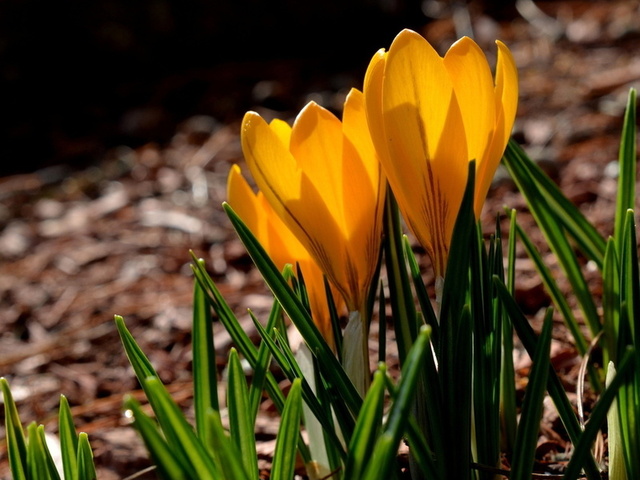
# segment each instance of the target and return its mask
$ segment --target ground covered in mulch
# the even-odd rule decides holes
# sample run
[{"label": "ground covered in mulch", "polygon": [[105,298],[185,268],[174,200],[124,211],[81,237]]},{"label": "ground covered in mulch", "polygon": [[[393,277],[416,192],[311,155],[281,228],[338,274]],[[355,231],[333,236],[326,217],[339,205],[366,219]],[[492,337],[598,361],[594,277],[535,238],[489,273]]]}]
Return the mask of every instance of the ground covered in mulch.
[{"label": "ground covered in mulch", "polygon": [[[238,122],[221,123],[201,114],[176,125],[173,137],[164,144],[114,148],[94,165],[81,169],[59,166],[0,179],[0,374],[9,380],[24,422],[36,420],[55,433],[55,416],[60,392],[69,398],[79,430],[89,432],[101,478],[124,478],[150,465],[143,447],[120,408],[127,393],[142,398],[116,333],[112,315],[121,314],[179,403],[189,410],[192,390],[190,333],[192,284],[189,250],[205,259],[214,280],[253,336],[257,337],[244,311],[250,307],[263,317],[272,302],[221,209],[228,170],[234,162],[242,162]],[[500,37],[511,48],[520,71],[521,100],[514,136],[605,234],[611,233],[616,189],[616,163],[621,121],[629,87],[640,85],[640,2],[633,0],[605,2],[549,2],[536,4],[543,10],[526,12],[505,23],[471,11],[470,22],[476,39],[486,52],[495,52],[493,40]],[[506,206],[520,210],[520,220],[546,251],[526,211],[525,204],[504,172],[499,171],[485,209],[486,232],[493,232],[496,213]],[[531,263],[519,252],[518,300],[536,325],[549,301]],[[287,96],[287,85],[303,80],[295,77],[299,64],[288,65],[286,79],[273,75],[255,87],[254,107],[266,116],[292,117],[295,111],[279,112],[269,109],[275,96]],[[569,337],[558,323],[553,346],[553,361],[569,392],[575,392],[579,359]],[[316,91],[288,101],[300,108],[309,97],[335,108],[345,95],[345,83],[360,87],[360,72],[345,72],[335,81],[326,78],[323,84],[343,87]],[[465,27],[445,12],[421,32],[442,52]],[[259,423],[261,457],[267,465],[277,424],[266,404]],[[552,451],[566,447],[564,434],[550,409],[543,422],[541,441]],[[231,342],[220,325],[215,324],[215,340],[219,366],[223,365]],[[516,352],[519,386],[524,389],[529,363],[527,355]],[[4,444],[0,444],[0,477],[9,478]],[[546,254],[549,265],[557,265],[552,255]],[[391,349],[389,363],[395,364]]]}]

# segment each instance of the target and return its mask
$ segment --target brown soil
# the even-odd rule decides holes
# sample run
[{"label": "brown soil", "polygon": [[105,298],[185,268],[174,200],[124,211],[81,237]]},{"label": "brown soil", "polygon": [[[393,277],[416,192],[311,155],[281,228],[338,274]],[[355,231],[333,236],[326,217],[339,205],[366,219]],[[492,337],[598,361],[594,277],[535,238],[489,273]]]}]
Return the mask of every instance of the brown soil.
[{"label": "brown soil", "polygon": [[[0,179],[0,374],[9,380],[24,423],[40,421],[53,433],[59,393],[70,399],[78,429],[89,433],[100,478],[124,478],[149,466],[145,451],[121,409],[123,397],[130,393],[142,399],[113,324],[113,314],[123,315],[129,328],[181,405],[189,411],[192,391],[190,335],[192,282],[189,249],[206,260],[212,276],[253,337],[255,333],[244,313],[249,306],[261,316],[272,302],[221,209],[229,166],[241,160],[238,123],[218,124],[212,118],[199,116],[178,125],[169,144],[114,149],[97,165],[78,171],[57,167]],[[615,169],[622,116],[629,87],[640,85],[640,1],[625,0],[608,2],[539,2],[542,10],[504,24],[471,11],[475,38],[487,52],[494,52],[493,39],[500,38],[511,48],[519,68],[521,97],[514,137],[538,160],[603,234],[611,233],[616,188]],[[485,209],[486,231],[493,231],[494,216],[504,205],[521,210],[519,219],[546,251],[521,198],[504,172],[499,172]],[[518,296],[536,325],[548,300],[530,262],[523,257],[519,264]],[[565,330],[559,324],[554,336],[553,361],[569,390],[574,393],[579,359]],[[449,15],[426,26],[423,33],[442,52],[456,36],[456,27]],[[541,451],[563,450],[565,441],[550,408],[542,424]],[[277,422],[266,404],[259,425],[261,457],[266,468]],[[216,350],[221,368],[231,343],[228,335],[215,323]],[[519,388],[524,388],[530,360],[516,351]],[[9,478],[4,444],[0,444],[0,477]],[[325,105],[338,102],[341,92],[319,92]],[[550,265],[556,265],[551,254],[546,254]]]}]

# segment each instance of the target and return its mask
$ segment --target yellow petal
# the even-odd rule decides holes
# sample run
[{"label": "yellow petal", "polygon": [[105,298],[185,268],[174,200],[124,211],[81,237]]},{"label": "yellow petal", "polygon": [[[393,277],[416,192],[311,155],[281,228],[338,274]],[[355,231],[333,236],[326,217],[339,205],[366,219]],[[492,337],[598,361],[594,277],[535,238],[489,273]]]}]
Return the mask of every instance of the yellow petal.
[{"label": "yellow petal", "polygon": [[344,198],[341,186],[344,180],[344,175],[342,163],[342,123],[330,112],[313,101],[303,108],[294,123],[291,136],[290,149],[305,177],[316,189],[321,195],[328,213],[332,214],[343,232],[346,228],[343,213]]},{"label": "yellow petal", "polygon": [[389,157],[387,137],[384,127],[384,118],[382,114],[382,103],[383,81],[387,55],[382,48],[373,57],[366,71],[364,82],[364,92],[366,107],[368,125],[372,140],[379,155],[385,158],[388,163]]},{"label": "yellow petal", "polygon": [[496,70],[496,97],[500,100],[504,113],[503,121],[504,129],[510,134],[516,115],[518,100],[518,74],[515,61],[509,49],[504,43],[497,41],[498,51],[498,56]]},{"label": "yellow petal", "polygon": [[479,215],[497,167],[503,154],[511,133],[516,114],[518,99],[518,77],[514,59],[509,50],[502,42],[497,41],[498,53],[495,82],[496,124],[495,134],[487,150],[487,162],[483,165],[479,165],[476,189],[476,215]]},{"label": "yellow petal", "polygon": [[279,119],[275,119],[270,122],[270,126],[273,131],[278,137],[284,146],[288,148],[290,143],[291,131],[291,126],[286,122]]},{"label": "yellow petal", "polygon": [[[290,148],[302,157],[299,162],[282,142],[282,136],[258,115],[250,113],[245,116],[241,138],[244,155],[258,187],[283,221],[315,259],[323,270],[346,297],[349,293],[345,288],[346,282],[342,266],[346,263],[344,237],[334,213],[335,199],[330,198],[333,184],[328,183],[332,173],[321,172],[323,167],[327,170],[328,162],[340,161],[340,157],[319,158],[311,147],[332,150],[325,131],[335,132],[332,120],[318,107],[311,106],[300,122],[296,121],[291,133]],[[309,167],[311,174],[302,170],[302,166]],[[318,125],[319,129],[311,128],[312,124]],[[327,189],[318,190],[316,184]],[[336,139],[340,146],[341,136]]]},{"label": "yellow petal", "polygon": [[[384,169],[406,220],[435,263],[437,270],[444,267],[451,234],[466,182],[468,159],[464,126],[451,79],[442,59],[429,44],[417,33],[405,30],[397,36],[388,52],[383,81],[382,108],[390,162],[382,159]],[[417,199],[416,192],[422,192]]]},{"label": "yellow petal", "polygon": [[444,63],[450,75],[463,119],[468,150],[468,160],[475,159],[478,164],[482,163],[495,128],[496,108],[493,79],[485,55],[475,42],[467,37],[463,37],[452,46],[444,57]]}]

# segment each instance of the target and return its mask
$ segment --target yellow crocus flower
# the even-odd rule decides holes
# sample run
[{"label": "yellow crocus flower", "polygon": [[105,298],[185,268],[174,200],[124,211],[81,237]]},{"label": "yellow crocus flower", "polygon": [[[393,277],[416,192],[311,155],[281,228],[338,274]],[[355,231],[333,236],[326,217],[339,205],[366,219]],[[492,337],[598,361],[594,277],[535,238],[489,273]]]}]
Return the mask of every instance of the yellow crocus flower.
[{"label": "yellow crocus flower", "polygon": [[[328,306],[325,293],[324,278],[322,272],[307,250],[297,239],[275,212],[260,190],[256,194],[243,176],[239,165],[233,165],[229,173],[227,183],[227,196],[229,204],[252,232],[268,254],[278,269],[282,270],[287,264],[293,265],[298,264],[304,278],[313,319],[328,344],[333,348],[333,335]],[[332,291],[339,312],[343,305],[338,292]]]},{"label": "yellow crocus flower", "polygon": [[367,70],[364,89],[369,127],[386,175],[404,218],[431,258],[437,278],[442,279],[445,272],[453,228],[460,206],[467,179],[469,161],[476,160],[476,185],[474,203],[475,215],[479,217],[494,174],[506,146],[515,118],[518,96],[517,70],[511,53],[503,43],[497,41],[498,53],[495,80],[482,49],[468,37],[460,38],[442,58],[425,39],[415,32],[404,30],[397,35],[388,51],[380,50],[374,56]]},{"label": "yellow crocus flower", "polygon": [[273,208],[312,256],[331,282],[341,293],[350,312],[362,311],[378,260],[381,242],[382,222],[385,183],[367,125],[363,94],[353,88],[345,101],[342,122],[330,112],[314,102],[307,104],[297,117],[292,127],[278,119],[268,123],[255,112],[248,112],[243,119],[241,135],[242,148],[247,163],[259,188]]}]

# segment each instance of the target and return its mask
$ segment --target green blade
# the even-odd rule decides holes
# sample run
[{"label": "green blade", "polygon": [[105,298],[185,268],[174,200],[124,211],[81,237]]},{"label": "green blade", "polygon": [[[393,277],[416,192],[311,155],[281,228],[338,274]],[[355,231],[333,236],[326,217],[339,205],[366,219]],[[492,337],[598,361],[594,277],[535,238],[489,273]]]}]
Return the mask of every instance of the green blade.
[{"label": "green blade", "polygon": [[254,430],[255,426],[252,416],[249,411],[249,393],[242,367],[236,350],[232,348],[229,353],[228,368],[228,393],[227,406],[229,413],[229,425],[231,441],[242,460],[245,471],[250,478],[258,478],[259,474],[257,464],[257,457]]},{"label": "green blade", "polygon": [[271,478],[275,480],[288,480],[294,478],[296,458],[296,447],[300,430],[300,423],[302,411],[301,388],[301,379],[295,379],[292,384],[286,402],[277,436],[274,454],[271,474]]},{"label": "green blade", "polygon": [[60,395],[59,418],[59,433],[64,475],[66,479],[73,479],[77,468],[78,436],[75,429],[69,404],[65,396]]},{"label": "green blade", "polygon": [[404,367],[402,377],[398,385],[396,397],[388,414],[388,418],[382,433],[377,441],[372,454],[363,476],[363,480],[376,480],[390,478],[396,458],[398,446],[407,426],[410,411],[415,401],[415,394],[425,356],[431,354],[429,339],[430,329],[425,325],[420,331],[412,348],[408,353]]},{"label": "green blade", "polygon": [[212,324],[209,302],[200,284],[196,281],[194,285],[193,310],[192,346],[193,358],[192,362],[194,391],[194,404],[197,435],[207,443],[212,433],[206,430],[208,425],[206,418],[207,412],[211,410],[219,411],[217,392],[217,376]]},{"label": "green blade", "polygon": [[27,458],[27,446],[25,437],[20,420],[16,405],[13,399],[8,382],[5,378],[0,378],[0,388],[2,389],[5,413],[5,432],[7,445],[9,464],[14,480],[26,480]]},{"label": "green blade", "polygon": [[148,451],[156,466],[158,475],[163,479],[172,480],[186,480],[194,476],[195,472],[191,466],[187,463],[182,464],[180,460],[185,461],[184,457],[176,454],[174,449],[170,447],[165,439],[161,434],[153,420],[144,413],[139,404],[133,397],[129,396],[125,398],[124,407],[130,410],[133,414],[134,421],[133,425],[140,435],[144,442]]},{"label": "green blade", "polygon": [[550,366],[550,352],[552,321],[553,310],[548,309],[545,317],[542,331],[537,343],[532,361],[532,367],[529,377],[529,382],[526,388],[521,417],[516,434],[510,479],[515,480],[530,480],[535,458],[535,452],[538,440],[544,399]]},{"label": "green blade", "polygon": [[636,194],[636,164],[637,160],[636,155],[636,90],[632,88],[629,92],[623,125],[618,162],[619,166],[619,171],[617,195],[615,219],[614,224],[614,237],[616,240],[616,246],[618,251],[622,251],[622,240],[626,214],[627,210],[635,208]]},{"label": "green blade", "polygon": [[77,456],[78,470],[78,480],[97,480],[97,475],[93,460],[93,454],[89,442],[87,433],[81,432],[78,437],[78,452]]}]

